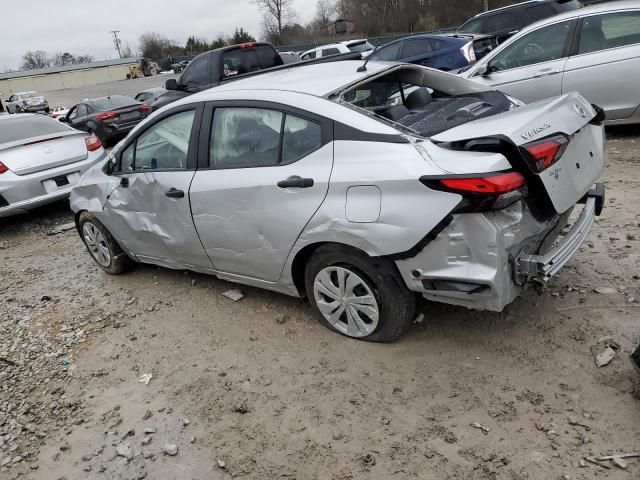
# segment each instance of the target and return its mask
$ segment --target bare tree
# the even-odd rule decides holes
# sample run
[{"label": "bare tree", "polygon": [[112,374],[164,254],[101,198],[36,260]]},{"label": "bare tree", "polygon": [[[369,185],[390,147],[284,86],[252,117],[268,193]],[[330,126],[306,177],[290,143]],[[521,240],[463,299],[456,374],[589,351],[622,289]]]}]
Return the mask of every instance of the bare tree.
[{"label": "bare tree", "polygon": [[336,3],[332,0],[317,0],[316,7],[316,12],[314,20],[321,29],[326,28],[332,18],[337,12],[337,8]]},{"label": "bare tree", "polygon": [[264,23],[265,33],[276,34],[279,40],[282,34],[283,28],[289,18],[293,13],[291,7],[294,0],[253,0],[254,2],[264,14]]},{"label": "bare tree", "polygon": [[51,59],[45,51],[39,50],[29,51],[23,55],[22,60],[21,68],[25,70],[29,70],[40,69],[50,67],[52,63]]}]

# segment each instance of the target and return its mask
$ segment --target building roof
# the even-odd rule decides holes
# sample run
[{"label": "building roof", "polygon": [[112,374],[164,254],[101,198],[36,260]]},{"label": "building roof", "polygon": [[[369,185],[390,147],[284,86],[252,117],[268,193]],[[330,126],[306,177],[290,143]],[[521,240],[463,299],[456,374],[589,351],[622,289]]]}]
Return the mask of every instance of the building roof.
[{"label": "building roof", "polygon": [[81,70],[104,67],[133,64],[138,62],[140,58],[127,58],[123,59],[119,59],[102,61],[83,64],[58,67],[51,67],[47,68],[12,72],[0,73],[0,80],[5,80],[9,79],[27,77],[52,74],[70,71]]}]

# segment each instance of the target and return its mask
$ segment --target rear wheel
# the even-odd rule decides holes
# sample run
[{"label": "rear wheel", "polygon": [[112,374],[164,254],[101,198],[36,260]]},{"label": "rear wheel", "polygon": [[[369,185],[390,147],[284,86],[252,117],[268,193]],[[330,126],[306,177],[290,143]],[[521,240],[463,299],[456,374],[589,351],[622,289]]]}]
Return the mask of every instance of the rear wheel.
[{"label": "rear wheel", "polygon": [[131,268],[134,262],[126,255],[109,232],[97,219],[87,212],[84,212],[80,215],[79,222],[81,237],[87,249],[97,264],[108,273],[114,275],[123,273]]},{"label": "rear wheel", "polygon": [[393,262],[379,258],[374,259],[355,249],[336,245],[321,247],[314,253],[307,265],[305,273],[306,290],[312,307],[324,325],[345,336],[375,342],[392,342],[401,337],[411,325],[415,312],[415,295],[407,289]]}]

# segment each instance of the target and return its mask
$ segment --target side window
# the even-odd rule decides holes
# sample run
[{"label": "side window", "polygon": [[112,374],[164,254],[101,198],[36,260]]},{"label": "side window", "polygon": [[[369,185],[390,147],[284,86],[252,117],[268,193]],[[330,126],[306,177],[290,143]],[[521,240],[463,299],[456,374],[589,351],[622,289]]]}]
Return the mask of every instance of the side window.
[{"label": "side window", "polygon": [[94,113],[96,111],[93,108],[87,105],[86,107],[87,113],[87,115],[90,115]]},{"label": "side window", "polygon": [[624,12],[588,17],[584,18],[580,37],[579,54],[589,53],[610,48],[615,48],[640,43],[640,12],[635,11],[633,12]]},{"label": "side window", "polygon": [[485,29],[488,33],[493,32],[498,32],[517,29],[521,28],[520,22],[514,14],[510,12],[504,12],[489,16],[486,21]]},{"label": "side window", "polygon": [[254,108],[220,108],[215,111],[211,138],[212,144],[210,148],[210,166],[221,169],[272,166],[277,165],[279,160],[279,147],[283,113],[271,110]]},{"label": "side window", "polygon": [[87,116],[88,111],[86,106],[83,104],[79,104],[76,110],[76,115],[79,117],[83,117]]},{"label": "side window", "polygon": [[404,41],[404,44],[402,50],[402,58],[408,58],[426,54],[432,52],[432,42],[428,39],[409,39]]},{"label": "side window", "polygon": [[221,169],[277,166],[283,164],[294,162],[308,155],[322,146],[322,131],[320,125],[311,121],[273,110],[247,107],[216,108],[212,128],[210,152],[210,166]]},{"label": "side window", "polygon": [[264,45],[262,46],[257,46],[256,51],[259,62],[262,69],[269,68],[275,66],[282,65],[283,61],[279,54],[270,46]]},{"label": "side window", "polygon": [[484,25],[485,17],[480,17],[482,18],[473,19],[469,21],[459,28],[459,32],[472,33],[484,33]]},{"label": "side window", "polygon": [[382,48],[373,54],[370,59],[378,61],[395,61],[400,57],[400,53],[402,46],[404,42],[400,41],[391,44]]},{"label": "side window", "polygon": [[552,6],[546,3],[542,3],[537,5],[526,7],[524,10],[528,17],[534,22],[550,17],[556,14],[556,12]]},{"label": "side window", "polygon": [[[195,111],[191,110],[178,113],[159,121],[139,136],[136,141],[133,163],[133,170],[138,171],[182,169],[186,168],[191,134]],[[122,163],[123,171],[125,166],[125,151],[123,155]]]},{"label": "side window", "polygon": [[282,159],[281,164],[292,163],[308,155],[322,146],[322,130],[320,124],[287,114],[286,117],[284,127],[282,153]]},{"label": "side window", "polygon": [[124,174],[134,172],[134,163],[135,145],[135,141],[121,154],[119,171]]},{"label": "side window", "polygon": [[571,24],[571,21],[566,21],[538,29],[524,36],[507,47],[494,57],[489,64],[494,71],[501,71],[546,62],[563,58],[563,54],[564,48]]},{"label": "side window", "polygon": [[187,88],[192,87],[196,87],[206,85],[210,83],[209,57],[205,55],[192,61],[182,75],[180,80],[182,85],[186,86]]},{"label": "side window", "polygon": [[15,102],[17,100],[17,96],[16,95],[12,95],[8,100],[10,102]]},{"label": "side window", "polygon": [[322,51],[322,55],[323,57],[326,56],[339,54],[340,52],[338,48],[329,48],[327,49],[323,49]]},{"label": "side window", "polygon": [[78,114],[78,107],[76,106],[74,107],[72,107],[67,116],[67,117],[69,120],[73,120],[77,118]]}]

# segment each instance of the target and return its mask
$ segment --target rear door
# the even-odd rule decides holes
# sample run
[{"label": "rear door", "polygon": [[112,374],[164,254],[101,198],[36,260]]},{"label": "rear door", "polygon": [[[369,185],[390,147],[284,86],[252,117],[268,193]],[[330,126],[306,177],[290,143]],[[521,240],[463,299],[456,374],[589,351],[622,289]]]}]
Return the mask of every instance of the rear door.
[{"label": "rear door", "polygon": [[211,264],[203,250],[192,221],[188,193],[195,170],[197,151],[197,139],[202,109],[191,104],[165,113],[129,140],[119,154],[116,175],[119,179],[119,186],[110,195],[104,209],[110,229],[126,248],[142,261],[173,268],[211,268]]},{"label": "rear door", "polygon": [[525,35],[516,39],[482,63],[486,63],[490,73],[484,76],[474,75],[473,80],[486,84],[511,95],[527,103],[550,97],[560,95],[562,91],[562,75],[566,63],[575,22],[574,20],[560,22],[533,30]]},{"label": "rear door", "polygon": [[314,115],[267,102],[229,102],[210,106],[210,134],[202,135],[201,152],[205,152],[205,169],[199,169],[194,178],[190,192],[193,219],[204,247],[217,271],[268,281],[276,281],[280,278],[286,259],[300,234],[326,197],[333,160],[332,123]]},{"label": "rear door", "polygon": [[570,57],[566,65],[562,87],[563,92],[578,91],[591,102],[605,109],[608,120],[618,120],[627,118],[635,112],[640,103],[640,38],[640,10],[628,10],[584,17],[581,22],[579,35],[574,55]]}]

